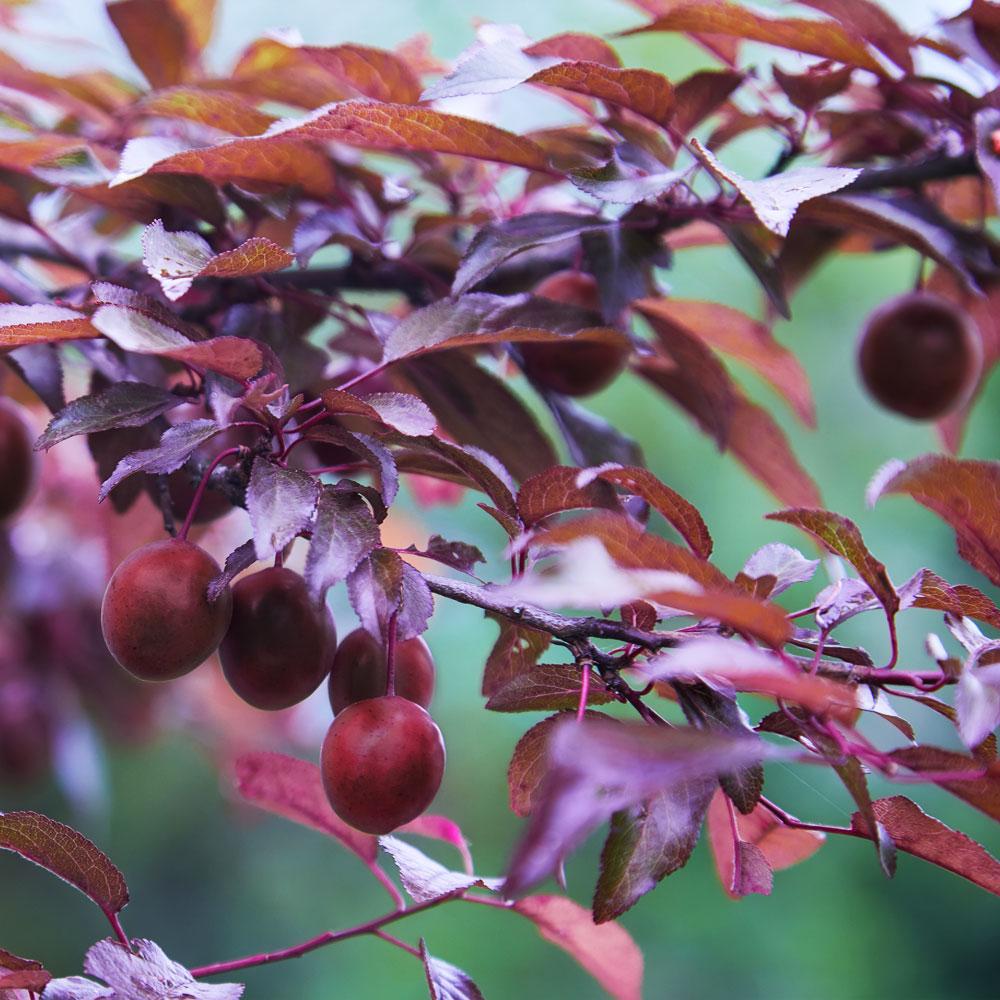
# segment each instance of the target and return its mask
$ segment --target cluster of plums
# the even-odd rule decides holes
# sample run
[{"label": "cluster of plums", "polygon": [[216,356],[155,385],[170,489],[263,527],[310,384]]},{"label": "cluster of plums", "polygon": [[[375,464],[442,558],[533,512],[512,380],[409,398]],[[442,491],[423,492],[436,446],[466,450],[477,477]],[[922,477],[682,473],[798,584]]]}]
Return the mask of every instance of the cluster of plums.
[{"label": "cluster of plums", "polygon": [[387,654],[381,643],[363,628],[349,634],[339,646],[329,608],[314,601],[302,577],[286,567],[270,567],[245,576],[210,602],[207,593],[209,582],[220,573],[218,565],[203,549],[184,539],[167,539],[138,548],[119,565],[108,584],[100,614],[107,647],[122,667],[145,681],[167,681],[189,673],[217,650],[228,685],[246,702],[261,710],[282,710],[303,701],[328,677],[329,698],[336,715],[322,746],[321,767],[325,790],[335,812],[350,825],[365,832],[382,835],[419,816],[432,802],[443,777],[445,752],[442,734],[426,710],[433,693],[435,671],[430,651],[420,637],[397,643],[394,652],[394,692],[387,693]]}]

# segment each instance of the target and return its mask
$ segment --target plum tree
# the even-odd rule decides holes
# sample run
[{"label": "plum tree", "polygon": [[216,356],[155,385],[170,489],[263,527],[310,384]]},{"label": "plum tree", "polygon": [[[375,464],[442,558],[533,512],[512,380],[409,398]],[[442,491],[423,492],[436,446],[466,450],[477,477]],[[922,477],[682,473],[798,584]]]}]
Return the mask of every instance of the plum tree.
[{"label": "plum tree", "polygon": [[445,765],[445,748],[441,732],[425,709],[402,696],[383,696],[353,703],[338,714],[327,732],[321,751],[321,773],[326,794],[334,811],[351,826],[368,833],[385,834],[414,819],[427,809],[440,787]]},{"label": "plum tree", "polygon": [[0,522],[8,519],[24,505],[31,493],[36,477],[36,460],[32,448],[33,433],[30,421],[23,407],[7,397],[0,397],[0,471]]},{"label": "plum tree", "polygon": [[[366,699],[378,697],[386,693],[387,666],[385,647],[363,627],[349,634],[340,645],[334,658],[329,680],[329,697],[334,712],[338,713],[352,703]],[[394,655],[394,674],[395,694],[427,708],[433,696],[435,680],[434,660],[426,643],[420,636],[396,644]]]},{"label": "plum tree", "polygon": [[200,547],[182,539],[168,539],[148,544],[134,551],[117,567],[108,584],[101,607],[101,626],[108,649],[120,665],[140,679],[151,681],[167,681],[184,675],[203,663],[218,647],[229,625],[232,613],[232,592],[227,586],[213,603],[209,601],[206,593],[209,582],[221,572],[214,559]]},{"label": "plum tree", "polygon": [[[586,396],[605,388],[620,374],[627,360],[627,353],[621,346],[590,341],[566,342],[526,342],[520,347],[523,371],[532,381],[543,387],[568,396]],[[535,287],[534,294],[540,297],[597,311],[600,307],[597,282],[590,274],[573,271],[561,271],[547,277]]]},{"label": "plum tree", "polygon": [[336,635],[331,614],[313,600],[301,576],[285,567],[270,567],[242,578],[232,587],[233,605],[232,621],[218,651],[226,679],[237,694],[250,705],[265,710],[277,710],[290,707],[305,699],[318,687],[329,672],[336,648]]},{"label": "plum tree", "polygon": [[982,363],[982,347],[980,334],[969,314],[945,298],[926,292],[912,292],[891,299],[874,310],[867,319],[859,339],[858,364],[863,383],[874,399],[889,410],[916,420],[936,419],[954,410],[969,398],[977,383]]}]

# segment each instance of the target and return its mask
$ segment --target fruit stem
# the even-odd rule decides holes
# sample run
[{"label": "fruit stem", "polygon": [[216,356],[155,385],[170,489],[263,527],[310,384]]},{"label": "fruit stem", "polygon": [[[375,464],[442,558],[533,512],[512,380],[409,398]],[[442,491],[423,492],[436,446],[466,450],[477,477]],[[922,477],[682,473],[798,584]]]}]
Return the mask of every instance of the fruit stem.
[{"label": "fruit stem", "polygon": [[213,471],[225,458],[242,453],[245,449],[242,445],[221,451],[207,466],[202,476],[177,537],[182,541],[186,539],[194,518],[206,491],[208,483]]},{"label": "fruit stem", "polygon": [[392,612],[387,625],[386,640],[386,696],[390,697],[395,696],[396,691],[395,678],[395,664],[396,658],[395,653],[397,629],[397,612]]}]

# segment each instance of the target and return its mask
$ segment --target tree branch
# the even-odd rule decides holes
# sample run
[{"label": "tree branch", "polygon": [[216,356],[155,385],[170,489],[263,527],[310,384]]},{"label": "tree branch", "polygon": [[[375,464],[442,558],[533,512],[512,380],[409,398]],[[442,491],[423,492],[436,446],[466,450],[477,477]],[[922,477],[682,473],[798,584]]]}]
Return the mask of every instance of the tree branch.
[{"label": "tree branch", "polygon": [[681,637],[675,632],[653,632],[635,628],[614,620],[590,617],[569,617],[528,604],[511,605],[494,596],[489,585],[475,585],[440,576],[425,574],[424,578],[433,592],[458,602],[474,606],[506,618],[514,623],[537,629],[567,642],[588,638],[611,639],[638,645],[651,650],[675,646],[681,642]]}]

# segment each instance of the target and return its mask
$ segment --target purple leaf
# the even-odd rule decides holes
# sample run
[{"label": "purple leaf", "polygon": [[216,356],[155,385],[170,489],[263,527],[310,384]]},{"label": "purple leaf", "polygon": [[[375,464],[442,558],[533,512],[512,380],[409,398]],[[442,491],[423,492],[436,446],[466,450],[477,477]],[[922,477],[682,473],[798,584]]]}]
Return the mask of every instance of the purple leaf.
[{"label": "purple leaf", "polygon": [[169,959],[158,945],[149,940],[132,939],[132,951],[113,939],[105,939],[90,947],[83,966],[88,974],[107,983],[107,988],[78,977],[51,981],[45,992],[46,1000],[182,1000],[239,1000],[246,988],[240,984],[212,984],[197,982],[185,967]]},{"label": "purple leaf", "polygon": [[398,828],[397,832],[421,836],[442,841],[455,847],[462,859],[465,872],[471,874],[474,868],[468,842],[457,824],[445,816],[426,813]]},{"label": "purple leaf", "polygon": [[815,598],[816,607],[815,618],[818,626],[825,631],[830,631],[857,614],[877,609],[879,602],[868,586],[859,579],[844,577],[825,587]]},{"label": "purple leaf", "polygon": [[600,315],[587,309],[525,294],[503,296],[484,293],[469,293],[453,298],[443,299],[410,313],[391,331],[384,344],[383,362],[387,363],[430,351],[497,342],[552,341],[572,338],[629,347],[628,341],[621,332],[605,325]]},{"label": "purple leaf", "polygon": [[558,64],[564,60],[556,56],[531,54],[525,51],[531,40],[517,28],[502,28],[496,25],[484,25],[479,32],[480,39],[459,56],[455,66],[450,73],[424,91],[420,98],[427,101],[473,94],[496,94],[510,89],[526,81],[541,70]]},{"label": "purple leaf", "polygon": [[679,783],[641,803],[615,813],[602,851],[600,872],[593,903],[594,921],[601,924],[620,916],[668,875],[683,867],[689,859],[698,840],[707,809],[717,785],[714,777]]},{"label": "purple leaf", "polygon": [[657,197],[683,180],[685,172],[661,169],[654,172],[645,171],[624,161],[616,150],[612,159],[600,167],[583,167],[570,171],[568,176],[573,185],[588,194],[604,202],[623,204],[633,204]]},{"label": "purple leaf", "polygon": [[616,427],[568,398],[556,393],[543,393],[546,404],[551,410],[566,443],[572,461],[579,466],[591,466],[613,463],[628,466],[643,466],[642,452],[637,443],[623,434]]},{"label": "purple leaf", "polygon": [[605,720],[567,720],[553,731],[549,754],[549,772],[541,795],[510,866],[503,893],[516,896],[555,872],[564,858],[593,829],[617,812],[683,783],[734,771],[780,753],[758,738],[717,731],[631,725]]},{"label": "purple leaf", "polygon": [[426,403],[418,397],[407,393],[391,392],[381,392],[364,397],[363,401],[378,413],[381,422],[409,436],[423,436],[433,434],[437,425],[436,419]]},{"label": "purple leaf", "polygon": [[465,573],[472,574],[477,563],[487,561],[478,547],[464,542],[447,540],[441,536],[435,534],[430,537],[427,544],[423,550],[418,549],[412,543],[405,551],[411,554],[436,561]]},{"label": "purple leaf", "polygon": [[503,879],[485,879],[469,873],[451,871],[429,857],[418,849],[394,836],[382,836],[379,841],[380,846],[391,855],[406,891],[417,904],[457,891],[475,887],[498,891]]},{"label": "purple leaf", "polygon": [[737,857],[734,869],[734,881],[732,887],[732,894],[740,897],[751,894],[770,895],[773,887],[773,871],[764,853],[756,845],[740,840],[737,845]]},{"label": "purple leaf", "polygon": [[0,849],[11,851],[47,870],[77,888],[91,899],[109,916],[118,913],[129,901],[128,891],[123,875],[104,853],[80,833],[67,826],[39,813],[28,811],[0,812]]},{"label": "purple leaf", "polygon": [[377,839],[349,826],[334,813],[324,791],[319,767],[315,764],[275,752],[255,752],[242,755],[235,763],[237,790],[244,799],[259,808],[312,828],[334,838],[370,866],[377,856]]},{"label": "purple leaf", "polygon": [[362,624],[370,633],[380,639],[385,636],[390,616],[396,615],[397,639],[401,641],[420,635],[426,628],[433,609],[433,598],[423,576],[394,552],[380,547],[363,560],[349,576],[347,582],[350,601]]},{"label": "purple leaf", "polygon": [[806,559],[799,550],[782,543],[770,543],[757,550],[748,559],[737,577],[737,582],[742,577],[748,581],[759,582],[766,578],[773,579],[765,593],[761,593],[759,587],[753,589],[756,596],[773,598],[795,584],[809,581],[813,576],[820,560]]},{"label": "purple leaf", "polygon": [[214,603],[224,591],[241,572],[253,565],[257,558],[253,539],[250,539],[239,546],[227,556],[221,573],[210,581],[207,590],[207,596],[209,601]]},{"label": "purple leaf", "polygon": [[480,990],[464,971],[455,966],[431,956],[427,950],[425,942],[421,938],[420,947],[431,1000],[485,1000]]},{"label": "purple leaf", "polygon": [[[582,687],[581,668],[567,664],[540,664],[523,673],[518,674],[505,683],[493,690],[486,705],[487,710],[500,712],[557,711],[576,708],[580,700]],[[606,704],[616,699],[601,682],[593,679],[588,692],[588,705]]]},{"label": "purple leaf", "polygon": [[316,601],[323,601],[329,587],[345,579],[380,542],[379,530],[370,506],[358,493],[341,490],[325,484],[320,490],[314,526],[305,567],[305,578]]},{"label": "purple leaf", "polygon": [[309,527],[319,498],[319,484],[313,477],[301,471],[282,468],[265,458],[258,455],[253,464],[246,496],[247,507],[252,527],[257,559],[267,559],[282,549],[302,531]]},{"label": "purple leaf", "polygon": [[462,295],[488,276],[505,261],[522,252],[535,247],[558,243],[578,236],[587,231],[597,228],[606,228],[617,224],[597,217],[559,212],[543,212],[518,216],[482,227],[471,241],[456,273],[452,288],[452,295]]},{"label": "purple leaf", "polygon": [[51,412],[55,413],[66,405],[63,382],[64,378],[61,357],[57,346],[52,344],[31,344],[8,352],[3,359],[16,371],[18,375],[38,396]]},{"label": "purple leaf", "polygon": [[590,911],[567,897],[551,895],[533,895],[517,901],[512,909],[534,922],[544,939],[566,951],[591,975],[614,1000],[641,1000],[644,963],[642,953],[628,932],[617,923],[611,922],[596,925]]},{"label": "purple leaf", "polygon": [[755,215],[765,227],[780,236],[787,236],[791,221],[800,205],[814,198],[840,190],[854,181],[861,173],[861,169],[838,167],[806,167],[792,170],[756,181],[745,178],[721,164],[715,156],[697,140],[693,138],[692,143],[704,163],[714,175],[731,183],[750,205]]},{"label": "purple leaf", "polygon": [[310,429],[307,435],[308,439],[323,442],[329,442],[343,446],[371,464],[374,470],[383,501],[387,506],[391,504],[397,495],[399,482],[396,462],[391,452],[373,436],[348,431],[342,428],[328,425],[320,425]]},{"label": "purple leaf", "polygon": [[534,669],[540,657],[550,645],[551,638],[548,633],[514,624],[509,619],[496,617],[495,621],[499,625],[500,633],[487,659],[482,682],[482,695],[490,697],[514,678]]},{"label": "purple leaf", "polygon": [[35,450],[46,449],[73,436],[103,431],[116,428],[142,426],[163,413],[185,402],[183,398],[158,387],[139,382],[119,382],[100,392],[77,398],[55,415],[35,444]]},{"label": "purple leaf", "polygon": [[117,484],[129,476],[139,472],[158,474],[170,473],[181,467],[198,447],[224,429],[213,420],[198,419],[171,426],[162,436],[158,445],[154,448],[135,452],[125,456],[118,464],[111,476],[102,484],[98,498],[103,501]]}]

